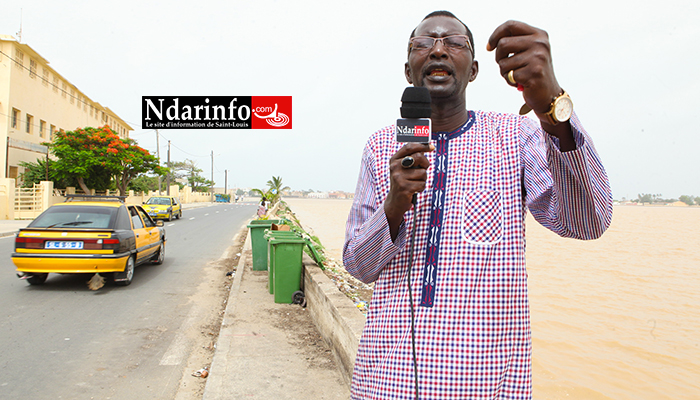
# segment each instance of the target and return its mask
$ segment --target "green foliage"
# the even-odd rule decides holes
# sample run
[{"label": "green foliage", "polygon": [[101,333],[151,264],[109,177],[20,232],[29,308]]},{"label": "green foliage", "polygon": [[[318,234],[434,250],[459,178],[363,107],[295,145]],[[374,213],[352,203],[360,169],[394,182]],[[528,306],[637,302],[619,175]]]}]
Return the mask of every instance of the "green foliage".
[{"label": "green foliage", "polygon": [[186,159],[183,161],[170,162],[170,171],[171,169],[170,177],[171,181],[175,181],[177,179],[186,178],[189,186],[191,187],[193,192],[208,192],[214,184],[214,182],[203,177],[201,174],[203,170],[197,167],[196,163],[192,160]]},{"label": "green foliage", "polygon": [[141,192],[158,191],[158,176],[150,176],[142,174],[133,179],[129,184],[128,187],[129,190],[133,190],[135,192]]},{"label": "green foliage", "polygon": [[78,184],[85,192],[89,192],[88,183],[92,183],[94,189],[105,189],[94,186],[100,182],[113,182],[122,195],[126,195],[128,184],[139,174],[150,172],[160,175],[166,174],[167,170],[159,166],[157,158],[144,149],[138,146],[135,141],[129,138],[122,139],[107,126],[99,128],[89,127],[66,132],[62,131],[55,134],[53,142],[47,144],[57,159],[54,165],[58,179],[77,180]]},{"label": "green foliage", "polygon": [[695,203],[695,199],[691,196],[685,195],[681,195],[679,198],[680,201],[688,205],[692,205]]},{"label": "green foliage", "polygon": [[[24,172],[19,175],[22,182],[22,186],[26,188],[33,187],[33,185],[46,180],[47,174],[47,160],[44,158],[39,158],[36,163],[20,161],[19,165],[24,168]],[[48,180],[55,182],[55,188],[57,179],[55,171],[52,167],[53,160],[48,159]]]},{"label": "green foliage", "polygon": [[281,197],[281,192],[291,190],[290,187],[282,185],[282,178],[273,176],[272,179],[267,181],[267,188],[265,191],[256,188],[251,190],[251,195],[258,195],[265,198],[270,201],[273,205],[279,201]]}]

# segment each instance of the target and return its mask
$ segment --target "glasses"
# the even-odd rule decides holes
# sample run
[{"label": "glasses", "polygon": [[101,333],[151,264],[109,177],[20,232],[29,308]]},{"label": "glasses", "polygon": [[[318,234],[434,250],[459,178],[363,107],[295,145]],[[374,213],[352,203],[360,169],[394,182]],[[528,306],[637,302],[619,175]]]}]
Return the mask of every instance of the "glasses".
[{"label": "glasses", "polygon": [[425,51],[433,48],[436,42],[440,41],[444,47],[450,50],[461,50],[467,48],[473,55],[473,51],[467,35],[453,35],[439,38],[434,37],[422,36],[414,37],[410,39],[409,48],[409,52],[413,50],[418,51]]}]

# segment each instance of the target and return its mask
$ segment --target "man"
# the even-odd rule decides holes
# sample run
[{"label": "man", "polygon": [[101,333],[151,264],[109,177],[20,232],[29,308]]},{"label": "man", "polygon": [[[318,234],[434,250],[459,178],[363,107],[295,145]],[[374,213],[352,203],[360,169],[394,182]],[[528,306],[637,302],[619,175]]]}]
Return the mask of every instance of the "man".
[{"label": "man", "polygon": [[[412,33],[405,73],[408,83],[428,88],[432,99],[432,144],[397,144],[393,125],[371,135],[364,150],[356,194],[347,227],[344,260],[347,270],[362,281],[376,284],[355,364],[352,388],[352,399],[531,399],[531,342],[525,261],[524,220],[528,208],[538,222],[565,238],[595,239],[610,225],[612,201],[608,180],[591,140],[571,110],[571,101],[555,79],[547,33],[520,22],[510,21],[497,28],[488,40],[487,50],[494,51],[501,75],[508,84],[521,90],[527,106],[534,110],[539,122],[524,116],[467,110],[465,90],[478,74],[471,31],[450,12],[436,12],[427,16]],[[413,261],[409,263],[409,235],[416,235]],[[412,207],[412,194],[418,194],[416,207]],[[412,233],[414,217],[418,226]]]}]

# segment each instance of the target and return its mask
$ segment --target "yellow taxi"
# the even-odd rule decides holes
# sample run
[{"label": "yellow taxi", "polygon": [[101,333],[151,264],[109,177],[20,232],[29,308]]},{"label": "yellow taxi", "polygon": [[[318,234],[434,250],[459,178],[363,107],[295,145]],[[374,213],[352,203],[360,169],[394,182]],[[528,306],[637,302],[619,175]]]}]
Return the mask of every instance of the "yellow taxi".
[{"label": "yellow taxi", "polygon": [[69,274],[74,273],[113,273],[113,280],[118,285],[126,286],[132,282],[135,266],[148,262],[162,265],[165,255],[166,232],[162,221],[154,222],[140,205],[125,204],[119,196],[107,197],[84,197],[82,202],[76,194],[65,202],[53,205],[41,214],[25,228],[19,230],[15,240],[15,251],[10,255],[21,279],[25,279],[32,285],[44,284],[49,273]]},{"label": "yellow taxi", "polygon": [[170,222],[174,217],[178,219],[182,217],[182,209],[181,204],[178,198],[169,196],[153,196],[143,203],[144,208],[151,218],[156,219],[166,219]]}]

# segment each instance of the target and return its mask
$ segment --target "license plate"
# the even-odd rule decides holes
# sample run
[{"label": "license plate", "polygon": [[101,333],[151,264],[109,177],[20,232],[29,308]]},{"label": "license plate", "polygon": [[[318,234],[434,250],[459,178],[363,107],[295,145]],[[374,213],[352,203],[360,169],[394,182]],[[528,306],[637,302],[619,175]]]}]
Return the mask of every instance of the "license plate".
[{"label": "license plate", "polygon": [[83,249],[83,241],[46,241],[45,244],[45,249]]}]

